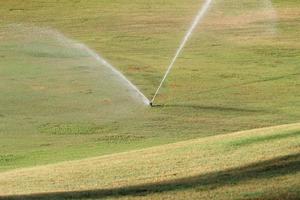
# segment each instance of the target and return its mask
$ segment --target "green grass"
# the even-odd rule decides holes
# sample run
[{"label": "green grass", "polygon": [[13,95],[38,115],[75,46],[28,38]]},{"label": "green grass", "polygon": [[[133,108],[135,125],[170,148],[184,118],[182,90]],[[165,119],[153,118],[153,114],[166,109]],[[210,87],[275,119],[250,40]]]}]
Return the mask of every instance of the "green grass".
[{"label": "green grass", "polygon": [[[0,173],[0,199],[20,199],[24,200],[31,199],[121,199],[200,199],[299,199],[300,173],[300,135],[294,133],[299,133],[300,123],[287,125],[246,131],[197,139],[166,145],[128,152],[81,160],[16,170]],[[232,145],[244,140],[251,141],[249,145],[241,145],[236,149]],[[257,138],[273,138],[270,140],[257,140]]]},{"label": "green grass", "polygon": [[300,133],[297,129],[297,131],[293,131],[286,134],[276,134],[268,136],[260,136],[256,137],[244,138],[243,139],[239,141],[236,141],[230,145],[234,146],[239,147],[241,147],[242,146],[255,144],[260,143],[267,141],[271,141],[280,139],[287,138],[291,137],[292,138],[296,137],[300,135]]},{"label": "green grass", "polygon": [[[7,171],[15,169],[109,154],[197,138],[268,126],[298,122],[300,117],[300,45],[298,41],[300,10],[298,1],[273,1],[279,19],[275,24],[275,34],[268,16],[268,9],[262,9],[257,0],[248,0],[244,2],[236,0],[218,1],[188,44],[158,97],[157,104],[162,105],[152,109],[139,106],[127,96],[126,90],[103,74],[104,70],[91,60],[86,53],[62,46],[49,31],[55,29],[67,36],[83,43],[100,53],[119,69],[150,98],[155,90],[168,64],[200,4],[198,0],[126,0],[58,1],[50,0],[29,1],[12,0],[1,2],[0,41],[0,171]],[[254,142],[278,139],[275,135],[270,138],[261,138],[237,142],[236,146],[248,146]],[[108,80],[111,85],[105,85]]]}]

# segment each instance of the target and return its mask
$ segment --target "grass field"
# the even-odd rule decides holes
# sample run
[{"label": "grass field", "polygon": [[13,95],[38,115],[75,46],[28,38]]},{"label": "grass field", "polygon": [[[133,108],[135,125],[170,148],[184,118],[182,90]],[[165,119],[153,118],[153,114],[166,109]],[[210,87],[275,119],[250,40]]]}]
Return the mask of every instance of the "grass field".
[{"label": "grass field", "polygon": [[[250,145],[244,145],[245,141],[237,142],[232,132],[300,122],[300,44],[299,40],[300,24],[300,2],[296,0],[274,0],[271,5],[269,0],[215,0],[209,12],[185,48],[157,99],[157,107],[151,108],[141,105],[116,78],[85,51],[76,47],[77,42],[84,44],[99,53],[131,80],[147,97],[151,98],[170,60],[203,0],[75,0],[49,0],[1,1],[0,14],[0,194],[13,194],[105,189],[96,193],[108,198],[120,198],[116,193],[129,193],[129,198],[149,183],[150,190],[144,198],[172,197],[178,193],[184,198],[190,194],[196,196],[203,190],[203,198],[234,199],[244,198],[252,199],[267,198],[274,188],[282,191],[282,195],[291,194],[291,199],[298,195],[296,175],[300,168],[295,166],[299,160],[299,133],[289,132],[289,128],[299,127],[298,124],[277,129],[279,134],[261,139],[250,139]],[[71,187],[67,182],[72,180],[66,178],[52,188],[48,185],[52,179],[46,175],[43,187],[36,186],[40,168],[46,173],[60,166],[67,170],[78,165],[92,157],[96,157],[97,162],[105,161],[106,166],[94,165],[101,169],[92,181],[89,174],[79,174],[80,178]],[[177,145],[188,147],[188,140],[202,147],[194,149],[190,160],[186,160],[186,171],[183,164],[170,170],[181,157],[172,161],[177,152],[186,151]],[[261,179],[249,179],[240,181],[240,177],[256,174],[256,165],[267,168],[278,162],[279,168],[274,169],[280,176],[271,177],[263,171]],[[129,164],[134,156],[141,158],[143,153],[150,156],[156,167],[152,170],[152,165],[138,159],[136,163],[140,170],[133,173],[128,169],[136,164]],[[164,169],[178,175],[179,188],[184,188],[183,192],[178,191],[172,177],[165,177]],[[246,193],[236,196],[240,190],[247,188],[252,192],[258,183],[262,190],[256,194]],[[232,150],[218,140],[223,137],[236,142]],[[174,152],[151,157],[154,152],[174,147]],[[15,178],[28,169],[24,173],[34,172],[32,180]],[[222,151],[229,164],[219,168],[214,164],[222,162]],[[194,156],[207,156],[212,159],[205,164]],[[109,171],[116,161],[122,168]],[[124,164],[117,153],[133,151],[132,153],[124,153]],[[220,179],[220,186],[208,181],[209,177],[213,180]],[[186,177],[191,177],[193,188],[188,183]],[[101,183],[95,181],[108,173]],[[116,182],[116,176],[128,182]],[[161,185],[166,190],[157,193]],[[240,161],[243,153],[249,155]],[[144,170],[150,170],[148,179]],[[286,181],[286,186],[280,184],[281,180]],[[227,186],[227,194],[221,195]],[[226,179],[227,173],[233,183]],[[199,169],[204,165],[209,170]],[[26,182],[26,187],[17,187]],[[60,176],[61,171],[52,176]],[[205,149],[211,143],[213,147]],[[4,183],[8,188],[1,188]],[[270,178],[271,185],[266,184]],[[85,198],[78,193],[79,198]]]},{"label": "grass field", "polygon": [[299,154],[300,142],[300,123],[289,125],[267,128],[197,139],[135,151],[110,155],[88,159],[25,169],[14,170],[0,174],[0,190],[4,196],[1,198],[8,199],[92,199],[113,198],[160,199],[174,198],[181,199],[193,198],[198,199],[298,199],[300,192],[299,188],[300,184],[300,158]]}]

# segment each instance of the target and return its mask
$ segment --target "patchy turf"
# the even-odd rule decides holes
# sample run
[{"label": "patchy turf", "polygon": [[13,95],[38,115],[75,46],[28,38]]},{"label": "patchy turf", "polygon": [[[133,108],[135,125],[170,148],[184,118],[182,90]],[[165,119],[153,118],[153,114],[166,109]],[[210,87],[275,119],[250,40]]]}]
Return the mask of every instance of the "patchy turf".
[{"label": "patchy turf", "polygon": [[[253,130],[192,140],[140,150],[69,162],[15,170],[0,173],[0,199],[20,199],[24,200],[35,199],[124,199],[164,199],[168,198],[185,199],[279,199],[295,199],[299,198],[300,176],[300,133],[300,123]],[[252,141],[245,145],[235,146],[241,141]],[[273,138],[270,140],[260,140],[256,138]]]},{"label": "patchy turf", "polygon": [[[100,68],[84,52],[61,48],[61,42],[49,42],[49,38],[35,30],[57,30],[66,36],[86,44],[101,54],[119,69],[149,97],[153,94],[168,63],[201,3],[197,0],[120,0],[108,1],[104,0],[58,1],[47,0],[31,1],[10,0],[1,2],[0,39],[0,171],[84,158],[125,151],[202,137],[267,126],[298,122],[300,115],[300,73],[299,69],[300,55],[298,38],[300,10],[298,1],[285,1],[277,0],[273,2],[278,19],[274,21],[272,9],[255,0],[239,1],[238,0],[216,1],[201,27],[196,32],[182,54],[157,100],[158,106],[152,109],[136,107],[116,84],[113,90],[108,90],[102,79]],[[254,142],[267,140],[262,138],[236,142],[237,147],[249,146]],[[11,31],[6,30],[11,26],[24,28],[16,28]],[[24,35],[33,42],[26,43]]]}]

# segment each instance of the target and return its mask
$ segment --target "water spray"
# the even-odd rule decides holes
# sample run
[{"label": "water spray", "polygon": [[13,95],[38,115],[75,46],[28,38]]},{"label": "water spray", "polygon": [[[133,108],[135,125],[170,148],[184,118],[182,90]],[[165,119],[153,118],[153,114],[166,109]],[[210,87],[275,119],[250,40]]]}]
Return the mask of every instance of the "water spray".
[{"label": "water spray", "polygon": [[113,66],[98,54],[83,44],[77,43],[76,43],[78,48],[85,50],[87,52],[98,61],[98,62],[107,67],[125,83],[128,87],[133,92],[134,96],[142,100],[145,105],[150,105],[152,106],[151,102],[148,99],[138,88],[119,71]]},{"label": "water spray", "polygon": [[169,66],[168,67],[166,72],[157,89],[152,99],[149,103],[150,106],[153,106],[154,101],[160,90],[163,84],[168,76],[176,61],[186,44],[187,42],[190,38],[195,29],[199,24],[205,15],[209,8],[213,0],[205,0],[205,2],[203,6],[200,9],[190,28],[188,30],[174,56]]}]

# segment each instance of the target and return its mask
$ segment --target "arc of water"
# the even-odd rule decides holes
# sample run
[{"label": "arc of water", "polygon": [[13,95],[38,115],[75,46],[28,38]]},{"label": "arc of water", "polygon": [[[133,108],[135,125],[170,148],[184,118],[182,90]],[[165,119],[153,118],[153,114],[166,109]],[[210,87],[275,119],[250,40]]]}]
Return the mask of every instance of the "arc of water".
[{"label": "arc of water", "polygon": [[[136,86],[119,71],[112,65],[94,51],[84,44],[78,42],[72,39],[68,38],[61,33],[57,31],[51,29],[47,29],[36,27],[29,27],[29,29],[36,29],[36,31],[55,36],[56,39],[62,44],[66,45],[66,46],[70,45],[75,48],[85,51],[97,61],[104,66],[110,69],[115,75],[119,77],[119,78],[127,87],[133,95],[144,103],[144,104],[149,105],[150,103],[149,99],[139,90],[137,86]],[[14,25],[13,27],[19,26],[22,28],[24,27],[21,25]]]},{"label": "arc of water", "polygon": [[197,26],[201,21],[208,10],[213,0],[206,0],[204,4],[200,9],[190,28],[188,30],[174,56],[169,66],[168,67],[166,72],[164,76],[151,101],[151,104],[154,103],[155,99],[159,92],[162,86],[170,72],[174,65],[176,61],[186,44],[189,39]]},{"label": "arc of water", "polygon": [[107,67],[122,80],[128,85],[128,86],[136,95],[138,97],[142,100],[144,104],[149,105],[150,103],[150,102],[146,96],[129,80],[119,71],[103,58],[98,54],[83,44],[77,43],[77,46],[82,49],[89,53],[92,56],[101,64]]},{"label": "arc of water", "polygon": [[109,68],[118,76],[135,92],[137,96],[141,98],[144,104],[149,105],[150,103],[150,102],[146,96],[129,80],[119,71],[109,63],[94,52],[91,51],[90,53],[96,58],[96,60],[100,62],[105,66]]}]

